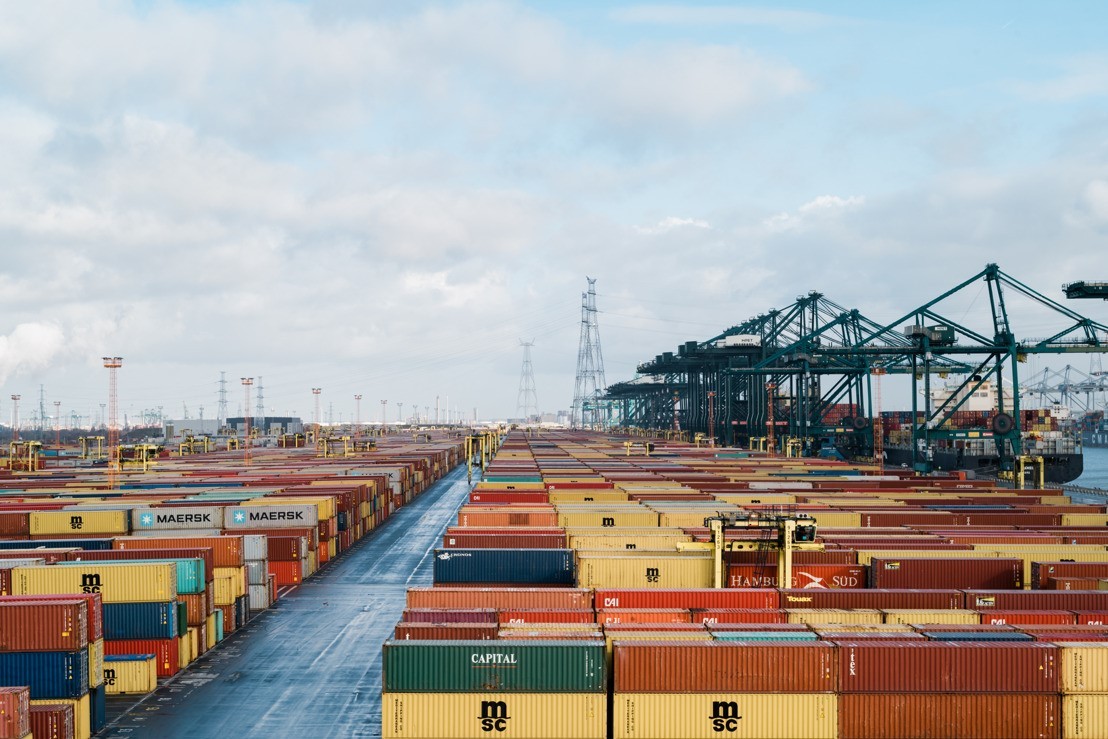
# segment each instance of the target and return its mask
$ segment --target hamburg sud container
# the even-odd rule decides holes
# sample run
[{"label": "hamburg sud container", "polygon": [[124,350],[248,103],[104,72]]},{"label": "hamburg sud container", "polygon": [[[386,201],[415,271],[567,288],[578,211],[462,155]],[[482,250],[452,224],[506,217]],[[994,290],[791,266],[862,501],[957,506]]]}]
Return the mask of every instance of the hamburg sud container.
[{"label": "hamburg sud container", "polygon": [[434,561],[434,583],[439,584],[458,584],[462,583],[572,585],[575,581],[574,551],[566,549],[534,549],[524,550],[502,549],[436,549]]}]

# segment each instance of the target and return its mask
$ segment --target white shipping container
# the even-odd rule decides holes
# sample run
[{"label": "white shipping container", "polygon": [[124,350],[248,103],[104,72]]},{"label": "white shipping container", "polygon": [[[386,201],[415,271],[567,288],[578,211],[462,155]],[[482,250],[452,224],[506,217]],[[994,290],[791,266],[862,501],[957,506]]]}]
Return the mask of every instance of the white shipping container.
[{"label": "white shipping container", "polygon": [[248,583],[251,585],[266,585],[268,577],[268,568],[266,560],[246,560],[246,565],[248,573]]},{"label": "white shipping container", "polygon": [[266,535],[250,534],[243,534],[243,547],[244,559],[248,561],[253,560],[268,560],[268,545]]},{"label": "white shipping container", "polygon": [[265,610],[270,606],[268,585],[249,585],[249,606],[250,610]]},{"label": "white shipping container", "polygon": [[174,530],[219,529],[223,523],[223,506],[171,506],[167,507],[135,508],[132,513],[132,529],[135,534],[153,530]]},{"label": "white shipping container", "polygon": [[224,528],[229,529],[309,528],[318,526],[318,506],[311,504],[306,505],[288,504],[231,506],[226,508],[224,514]]}]

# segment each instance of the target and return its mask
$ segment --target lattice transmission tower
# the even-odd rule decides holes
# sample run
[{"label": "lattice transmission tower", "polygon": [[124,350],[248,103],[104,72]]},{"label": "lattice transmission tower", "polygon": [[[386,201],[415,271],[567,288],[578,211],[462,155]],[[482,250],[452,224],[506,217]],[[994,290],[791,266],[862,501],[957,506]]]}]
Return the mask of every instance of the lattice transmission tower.
[{"label": "lattice transmission tower", "polygon": [[528,421],[533,417],[538,415],[537,395],[531,355],[531,348],[534,344],[534,340],[527,342],[520,340],[520,344],[524,351],[517,400],[516,416]]},{"label": "lattice transmission tower", "polygon": [[595,283],[596,279],[587,277],[588,291],[582,294],[580,338],[574,398],[571,414],[571,425],[576,428],[591,428],[607,426],[608,421],[607,406],[601,399],[606,390],[606,383],[597,315]]}]

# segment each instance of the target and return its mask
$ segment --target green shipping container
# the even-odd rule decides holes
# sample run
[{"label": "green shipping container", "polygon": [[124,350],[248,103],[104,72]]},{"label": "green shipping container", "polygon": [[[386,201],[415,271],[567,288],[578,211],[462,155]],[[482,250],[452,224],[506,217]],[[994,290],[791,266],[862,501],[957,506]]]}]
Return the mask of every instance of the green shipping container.
[{"label": "green shipping container", "polygon": [[[203,559],[170,559],[117,560],[96,560],[94,564],[153,564],[176,563],[177,594],[202,594],[205,590],[205,572]],[[59,562],[54,566],[78,566],[90,564],[89,562]]]},{"label": "green shipping container", "polygon": [[605,692],[607,683],[604,641],[390,641],[383,646],[383,692],[536,693],[572,693]]}]

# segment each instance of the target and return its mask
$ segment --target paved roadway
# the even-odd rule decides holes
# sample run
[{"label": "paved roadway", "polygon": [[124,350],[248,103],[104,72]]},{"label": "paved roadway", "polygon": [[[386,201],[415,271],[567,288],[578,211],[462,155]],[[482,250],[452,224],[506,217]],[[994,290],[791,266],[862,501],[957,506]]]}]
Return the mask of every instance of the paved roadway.
[{"label": "paved roadway", "polygon": [[462,466],[430,488],[341,558],[176,676],[137,702],[132,697],[109,698],[109,723],[99,737],[221,737],[228,739],[246,737],[373,737],[381,735],[381,645],[391,635],[404,607],[406,587],[432,584],[432,548],[440,546],[444,529],[456,520],[456,512],[471,490]]}]

